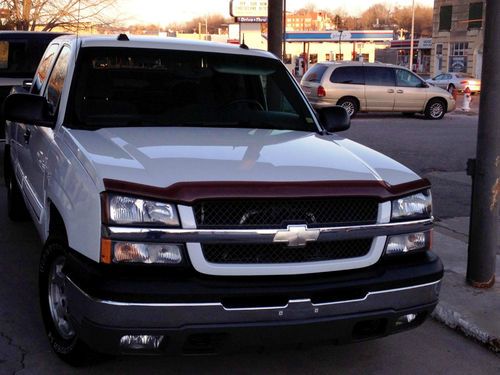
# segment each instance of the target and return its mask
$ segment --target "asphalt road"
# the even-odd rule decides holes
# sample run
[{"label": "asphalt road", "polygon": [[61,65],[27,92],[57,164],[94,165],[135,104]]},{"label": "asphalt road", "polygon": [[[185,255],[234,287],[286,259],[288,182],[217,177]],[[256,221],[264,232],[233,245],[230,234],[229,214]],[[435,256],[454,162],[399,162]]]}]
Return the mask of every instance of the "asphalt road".
[{"label": "asphalt road", "polygon": [[[500,373],[500,357],[471,341],[431,320],[415,330],[378,340],[336,347],[330,346],[297,350],[210,357],[147,358],[131,357],[114,358],[89,368],[75,370],[62,363],[51,351],[44,333],[38,306],[37,287],[37,268],[41,245],[32,223],[12,224],[6,217],[5,197],[6,192],[2,181],[0,185],[0,310],[0,374],[107,374],[111,373],[128,374],[144,373],[151,374],[233,373],[240,374],[275,373],[300,374],[308,373],[327,374],[496,374]],[[467,183],[453,182],[450,177],[460,180],[466,158],[473,157],[477,117],[448,118],[442,121],[429,121],[391,116],[375,116],[361,115],[345,135],[390,155],[431,179],[434,185],[434,195],[439,215],[463,216],[467,206]]]},{"label": "asphalt road", "polygon": [[426,120],[422,117],[407,118],[399,114],[361,114],[356,118],[352,120],[351,129],[341,134],[387,155],[400,162],[431,181],[433,197],[434,213],[438,219],[454,217],[470,216],[471,178],[465,173],[467,158],[475,158],[478,116],[447,114],[444,119],[437,121]]}]

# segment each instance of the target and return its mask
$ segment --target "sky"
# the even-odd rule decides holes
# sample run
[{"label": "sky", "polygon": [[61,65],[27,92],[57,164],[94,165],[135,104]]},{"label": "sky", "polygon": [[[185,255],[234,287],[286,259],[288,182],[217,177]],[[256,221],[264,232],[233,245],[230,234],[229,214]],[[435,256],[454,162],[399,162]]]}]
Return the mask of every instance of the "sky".
[{"label": "sky", "polygon": [[[118,0],[119,9],[122,16],[127,19],[126,23],[132,24],[136,23],[147,24],[152,23],[164,26],[174,22],[183,22],[199,16],[216,13],[229,17],[229,0]],[[287,0],[287,10],[292,11],[303,7],[309,4],[314,4],[319,8],[331,9],[342,8],[352,15],[359,14],[371,5],[381,2],[391,6],[399,5],[402,6],[411,5],[412,0]],[[434,0],[415,0],[415,3],[428,6],[433,6]]]}]

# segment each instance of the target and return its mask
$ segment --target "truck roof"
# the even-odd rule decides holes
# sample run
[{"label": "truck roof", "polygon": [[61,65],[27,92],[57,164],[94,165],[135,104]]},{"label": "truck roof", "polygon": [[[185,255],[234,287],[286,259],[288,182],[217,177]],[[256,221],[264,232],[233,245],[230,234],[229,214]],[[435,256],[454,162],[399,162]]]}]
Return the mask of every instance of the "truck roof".
[{"label": "truck roof", "polygon": [[266,51],[262,50],[242,48],[238,45],[206,41],[189,40],[173,37],[167,37],[127,35],[128,40],[124,38],[120,38],[116,35],[98,35],[86,36],[66,35],[58,38],[58,40],[79,40],[81,44],[81,48],[96,47],[112,47],[135,48],[166,49],[171,49],[191,51],[198,51],[224,53],[256,56],[277,59],[274,55]]}]

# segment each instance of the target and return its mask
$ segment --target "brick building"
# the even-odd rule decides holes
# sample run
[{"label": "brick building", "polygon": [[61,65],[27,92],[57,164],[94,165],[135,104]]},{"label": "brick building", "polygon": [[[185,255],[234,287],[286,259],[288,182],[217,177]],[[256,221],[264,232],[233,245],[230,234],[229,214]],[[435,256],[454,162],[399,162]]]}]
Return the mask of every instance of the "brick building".
[{"label": "brick building", "polygon": [[486,7],[485,0],[434,0],[433,27],[433,46],[431,54],[431,73],[433,76],[443,72],[449,72],[456,71],[469,73],[478,78],[481,78],[481,71],[483,51],[484,29],[484,18]]},{"label": "brick building", "polygon": [[321,12],[309,12],[305,13],[286,13],[286,31],[318,31],[329,30],[333,28],[332,22],[329,17],[325,14]]}]

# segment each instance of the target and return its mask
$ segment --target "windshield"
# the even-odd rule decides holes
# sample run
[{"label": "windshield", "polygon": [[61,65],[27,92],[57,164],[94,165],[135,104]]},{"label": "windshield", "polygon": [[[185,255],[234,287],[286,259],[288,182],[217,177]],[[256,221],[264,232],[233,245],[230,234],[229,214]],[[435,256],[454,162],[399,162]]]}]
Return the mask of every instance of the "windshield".
[{"label": "windshield", "polygon": [[312,114],[281,63],[273,59],[262,57],[203,52],[122,48],[83,48],[80,53],[71,91],[66,125],[73,128],[96,129],[107,127],[140,126],[190,126],[283,129],[310,131],[317,131]]}]

